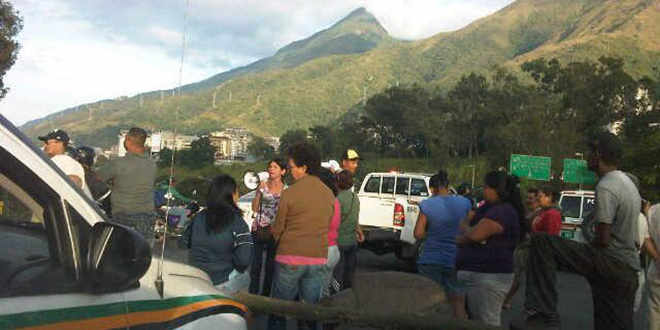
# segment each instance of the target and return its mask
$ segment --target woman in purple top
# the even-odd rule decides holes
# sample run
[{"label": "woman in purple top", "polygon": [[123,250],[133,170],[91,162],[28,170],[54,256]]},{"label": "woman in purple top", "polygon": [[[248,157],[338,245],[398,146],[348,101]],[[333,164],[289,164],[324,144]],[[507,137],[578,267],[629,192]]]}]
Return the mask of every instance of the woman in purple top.
[{"label": "woman in purple top", "polygon": [[495,326],[500,326],[502,304],[513,280],[513,252],[520,239],[528,230],[524,217],[524,209],[521,198],[518,178],[508,175],[504,172],[495,171],[487,174],[485,178],[484,196],[486,203],[475,211],[470,213],[461,223],[459,229],[460,234],[457,238],[458,248],[456,262],[459,283],[464,286],[469,314],[471,319]]}]

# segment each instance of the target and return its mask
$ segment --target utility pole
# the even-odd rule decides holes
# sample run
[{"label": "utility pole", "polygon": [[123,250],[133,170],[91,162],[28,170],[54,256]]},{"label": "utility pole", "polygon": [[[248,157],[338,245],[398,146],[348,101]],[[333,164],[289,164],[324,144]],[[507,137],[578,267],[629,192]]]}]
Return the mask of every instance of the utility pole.
[{"label": "utility pole", "polygon": [[[576,152],[575,155],[576,156],[580,157],[580,160],[584,160],[583,159],[584,154],[580,152]],[[580,191],[582,191],[582,178],[580,175],[579,190]]]},{"label": "utility pole", "polygon": [[230,104],[232,101],[232,93],[230,89],[229,94],[228,100]]}]

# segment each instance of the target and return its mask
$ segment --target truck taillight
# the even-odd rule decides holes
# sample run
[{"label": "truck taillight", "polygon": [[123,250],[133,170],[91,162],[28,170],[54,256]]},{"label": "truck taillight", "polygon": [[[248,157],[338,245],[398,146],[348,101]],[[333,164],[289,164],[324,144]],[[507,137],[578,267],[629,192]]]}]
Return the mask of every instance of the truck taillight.
[{"label": "truck taillight", "polygon": [[393,225],[396,226],[404,226],[405,222],[405,216],[404,209],[402,205],[398,203],[396,203],[394,207],[393,221]]}]

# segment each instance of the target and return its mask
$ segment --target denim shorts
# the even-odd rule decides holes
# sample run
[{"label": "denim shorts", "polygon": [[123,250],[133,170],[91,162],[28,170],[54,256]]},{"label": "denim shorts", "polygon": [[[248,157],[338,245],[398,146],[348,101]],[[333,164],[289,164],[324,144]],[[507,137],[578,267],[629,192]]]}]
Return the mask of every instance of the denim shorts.
[{"label": "denim shorts", "polygon": [[437,264],[418,264],[418,270],[420,274],[431,279],[443,287],[447,294],[458,295],[463,294],[465,291],[464,287],[460,284],[457,278],[457,273],[456,268]]}]

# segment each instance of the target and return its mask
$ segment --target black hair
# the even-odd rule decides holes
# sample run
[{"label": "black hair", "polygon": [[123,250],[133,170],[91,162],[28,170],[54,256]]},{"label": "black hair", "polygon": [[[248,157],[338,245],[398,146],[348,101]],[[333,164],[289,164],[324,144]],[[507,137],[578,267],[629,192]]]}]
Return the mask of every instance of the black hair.
[{"label": "black hair", "polygon": [[457,193],[460,195],[465,195],[469,192],[472,193],[472,190],[470,184],[466,183],[461,183],[457,189]]},{"label": "black hair", "polygon": [[292,146],[288,149],[287,156],[292,159],[294,164],[299,167],[303,166],[307,166],[306,172],[309,174],[316,175],[319,171],[321,167],[321,158],[320,153],[317,148],[313,145],[306,142],[302,142]]},{"label": "black hair", "polygon": [[552,202],[555,203],[559,200],[559,191],[555,188],[549,185],[545,185],[541,187],[541,188],[537,190],[545,195],[550,197]]},{"label": "black hair", "polygon": [[347,190],[353,187],[354,183],[353,176],[349,171],[343,170],[336,174],[337,182],[337,186],[339,190]]},{"label": "black hair", "polygon": [[147,134],[145,130],[141,128],[137,127],[132,127],[128,132],[126,136],[126,137],[138,145],[143,146],[144,146],[145,142],[146,142]]},{"label": "black hair", "polygon": [[278,157],[271,159],[268,163],[269,166],[271,163],[275,163],[281,170],[287,170],[287,162],[283,158]]},{"label": "black hair", "polygon": [[539,190],[540,189],[536,188],[532,187],[533,188],[528,188],[527,190],[527,194],[538,194]]},{"label": "black hair", "polygon": [[613,134],[608,132],[602,132],[593,137],[589,144],[590,151],[597,153],[600,159],[604,162],[609,165],[618,165],[623,155],[623,149],[621,141]]},{"label": "black hair", "polygon": [[449,181],[447,172],[444,170],[439,170],[437,174],[433,175],[430,179],[429,186],[438,190],[441,188],[445,188],[449,186]]},{"label": "black hair", "polygon": [[321,168],[318,173],[317,175],[322,182],[331,190],[332,190],[334,196],[337,196],[338,192],[337,184],[337,180],[335,176],[330,170],[325,168]]},{"label": "black hair", "polygon": [[207,230],[210,232],[220,232],[234,220],[235,216],[242,213],[234,201],[233,196],[237,189],[237,185],[234,179],[230,175],[222,174],[217,176],[213,179],[208,191],[207,198],[207,214],[206,218]]},{"label": "black hair", "polygon": [[518,239],[522,240],[529,231],[529,225],[526,220],[525,215],[525,209],[523,205],[520,189],[518,177],[509,175],[505,172],[497,171],[493,171],[486,174],[484,182],[486,186],[490,187],[496,191],[501,202],[510,204],[517,211],[520,228],[520,235]]}]

